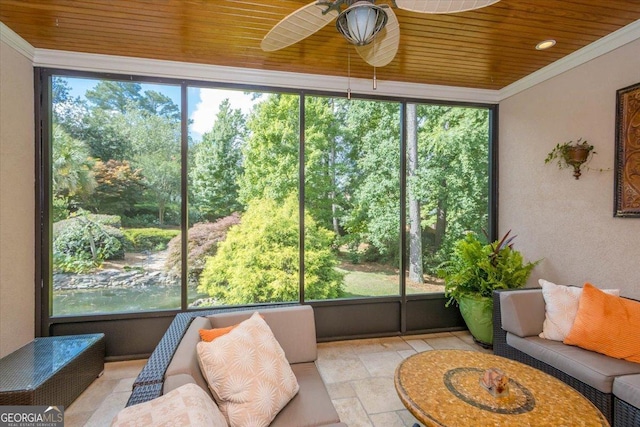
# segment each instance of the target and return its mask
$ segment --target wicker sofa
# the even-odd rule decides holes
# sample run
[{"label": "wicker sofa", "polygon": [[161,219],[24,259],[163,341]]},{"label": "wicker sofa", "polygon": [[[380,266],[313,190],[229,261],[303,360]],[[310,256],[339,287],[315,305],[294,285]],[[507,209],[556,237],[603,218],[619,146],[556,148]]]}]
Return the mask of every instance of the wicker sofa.
[{"label": "wicker sofa", "polygon": [[493,346],[495,354],[525,363],[554,376],[573,387],[595,404],[614,427],[633,426],[640,426],[640,364],[612,358],[601,354],[538,337],[545,318],[545,304],[541,288],[494,291],[494,339]]},{"label": "wicker sofa", "polygon": [[195,383],[208,393],[211,393],[197,363],[196,344],[200,339],[199,329],[220,328],[236,324],[250,317],[253,312],[259,311],[283,349],[301,388],[296,396],[284,407],[272,422],[271,426],[338,426],[347,427],[340,420],[314,362],[317,354],[314,314],[311,306],[292,305],[285,306],[199,311],[178,314],[170,326],[134,383],[132,394],[127,404],[129,406],[148,401],[174,390],[185,384]]}]

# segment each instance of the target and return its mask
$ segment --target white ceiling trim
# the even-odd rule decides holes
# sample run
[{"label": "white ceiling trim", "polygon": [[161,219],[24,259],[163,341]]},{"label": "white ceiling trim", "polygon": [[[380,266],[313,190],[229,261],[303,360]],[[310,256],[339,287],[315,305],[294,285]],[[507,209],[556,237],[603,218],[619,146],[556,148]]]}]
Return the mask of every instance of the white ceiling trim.
[{"label": "white ceiling trim", "polygon": [[352,93],[356,94],[427,99],[449,101],[494,104],[498,102],[497,91],[446,86],[419,84],[380,80],[377,81],[377,90],[373,89],[372,80],[350,78],[327,76],[232,67],[228,67],[159,60],[42,49],[36,49],[35,53],[34,66],[123,74],[132,74],[146,76],[240,84],[346,93],[350,84]]},{"label": "white ceiling trim", "polygon": [[499,90],[498,96],[499,102],[536,85],[616,49],[635,40],[640,39],[640,20],[638,20],[610,34],[535,72]]},{"label": "white ceiling trim", "polygon": [[32,61],[34,60],[35,52],[35,48],[22,38],[16,33],[4,24],[5,23],[0,22],[0,40],[8,45],[24,56],[28,59]]}]

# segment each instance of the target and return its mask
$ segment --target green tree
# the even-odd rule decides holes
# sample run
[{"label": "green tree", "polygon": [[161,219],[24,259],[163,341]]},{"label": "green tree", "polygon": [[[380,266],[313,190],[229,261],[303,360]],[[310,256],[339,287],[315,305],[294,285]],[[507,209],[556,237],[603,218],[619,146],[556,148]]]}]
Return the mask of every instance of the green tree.
[{"label": "green tree", "polygon": [[194,146],[193,166],[189,171],[191,193],[190,204],[199,212],[202,217],[211,222],[243,209],[238,199],[238,180],[242,172],[242,156],[241,149],[246,133],[246,126],[244,117],[239,109],[232,110],[228,98],[222,101],[211,132],[205,133],[201,142]]},{"label": "green tree", "polygon": [[[352,170],[354,151],[350,140],[344,136],[348,131],[344,126],[347,103],[332,98],[308,96],[305,100],[304,159],[305,207],[316,221],[324,227],[333,229],[336,234],[341,233],[339,219],[347,202],[349,177]],[[254,197],[269,197],[280,201],[298,187],[299,177],[299,98],[289,95],[269,95],[264,101],[257,105],[249,119],[250,137],[244,149],[244,175],[240,182],[240,194],[242,201],[246,203]]]},{"label": "green tree", "polygon": [[352,101],[347,113],[347,125],[350,130],[351,143],[356,147],[355,162],[355,171],[352,175],[349,185],[352,207],[345,217],[345,227],[355,241],[373,245],[378,252],[390,261],[397,262],[399,254],[400,213],[400,125],[399,104],[390,102]]},{"label": "green tree", "polygon": [[131,124],[126,120],[131,111],[136,111],[152,116],[157,116],[178,123],[180,119],[180,109],[167,95],[151,90],[143,91],[143,87],[140,83],[109,80],[101,80],[93,89],[87,90],[85,96],[87,100],[87,111],[82,118],[82,123],[77,130],[77,135],[87,142],[91,148],[92,156],[106,161],[111,160],[129,160],[134,156],[132,144],[128,136]]},{"label": "green tree", "polygon": [[145,195],[157,208],[159,225],[164,225],[167,206],[172,203],[178,203],[180,199],[181,175],[181,165],[180,124],[174,120],[136,110],[128,110],[123,117],[129,125],[127,132],[127,137],[131,142],[133,153],[132,166],[140,170],[143,183],[146,189]]},{"label": "green tree", "polygon": [[112,160],[123,161],[130,160],[133,155],[132,147],[130,139],[128,138],[129,124],[124,113],[105,110],[98,108],[92,108],[82,119],[82,125],[76,128],[76,134],[81,136],[87,143],[91,151],[92,157],[100,159],[104,161]]},{"label": "green tree", "polygon": [[434,244],[426,250],[437,256],[434,265],[448,258],[453,248],[454,242],[463,237],[465,232],[472,231],[480,235],[488,223],[488,154],[489,140],[488,113],[487,109],[457,107],[420,105],[417,114],[424,119],[420,133],[420,166],[415,177],[409,181],[410,190],[423,202],[424,211],[429,213],[425,218],[425,223],[435,230]]},{"label": "green tree", "polygon": [[73,138],[66,132],[61,125],[54,123],[52,129],[52,190],[55,197],[67,199],[84,194],[88,194],[92,192],[96,185],[92,172],[92,168],[94,161],[89,155],[89,150],[84,142]]},{"label": "green tree", "polygon": [[116,111],[121,113],[125,113],[132,108],[152,114],[175,120],[180,120],[180,112],[179,108],[170,97],[157,91],[149,90],[142,92],[142,84],[134,82],[111,80],[101,80],[94,89],[87,90],[85,95],[88,101],[96,108],[107,111]]},{"label": "green tree", "polygon": [[350,177],[353,173],[354,146],[348,137],[350,131],[345,126],[346,114],[350,102],[334,98],[316,97],[305,97],[305,148],[304,152],[305,166],[305,207],[322,226],[333,229],[337,236],[342,233],[341,218],[348,203]]},{"label": "green tree", "polygon": [[253,198],[266,198],[281,201],[298,188],[299,160],[299,97],[295,95],[277,94],[270,94],[266,99],[256,105],[247,123],[250,135],[243,149],[244,173],[239,182],[239,194],[241,202],[246,206]]},{"label": "green tree", "polygon": [[[293,301],[298,299],[299,287],[299,238],[298,201],[295,196],[288,196],[282,203],[269,199],[253,199],[243,216],[240,224],[229,229],[225,240],[221,242],[215,256],[208,258],[200,279],[199,291],[207,293],[216,299],[219,304],[241,304],[265,302]],[[309,214],[305,212],[305,299],[334,299],[342,296],[342,275],[335,270],[337,261],[330,248],[334,233],[317,225]]]},{"label": "green tree", "polygon": [[83,199],[83,204],[85,208],[97,213],[124,216],[134,208],[136,201],[144,189],[140,170],[132,168],[130,162],[126,161],[111,160],[104,162],[101,160],[97,160],[93,168],[93,174],[95,178],[96,184],[95,190],[89,195]]},{"label": "green tree", "polygon": [[[421,213],[420,201],[412,191],[407,191],[407,202],[409,215],[407,220],[409,231],[408,241],[409,247],[409,280],[416,283],[424,283],[423,269]],[[406,134],[407,160],[407,176],[410,181],[417,174],[418,166],[418,132],[417,105],[414,103],[408,103],[406,109],[406,126],[407,130]]]},{"label": "green tree", "polygon": [[88,101],[96,108],[107,111],[116,111],[124,114],[130,106],[141,103],[142,98],[141,91],[142,87],[140,83],[114,80],[101,80],[94,89],[87,90],[85,96]]},{"label": "green tree", "polygon": [[52,91],[51,95],[52,107],[52,114],[53,122],[60,125],[71,137],[82,140],[87,140],[83,137],[82,130],[82,122],[87,113],[87,107],[86,102],[79,97],[73,98],[70,93],[71,87],[67,78],[54,76],[52,79]]}]

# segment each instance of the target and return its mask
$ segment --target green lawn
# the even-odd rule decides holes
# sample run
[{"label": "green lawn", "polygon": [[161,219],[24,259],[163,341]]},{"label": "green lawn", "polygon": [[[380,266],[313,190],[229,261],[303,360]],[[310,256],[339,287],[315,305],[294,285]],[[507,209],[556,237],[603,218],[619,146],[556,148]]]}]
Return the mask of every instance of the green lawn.
[{"label": "green lawn", "polygon": [[[371,269],[369,265],[361,264],[356,265],[343,263],[337,270],[345,275],[344,279],[345,285],[344,289],[346,298],[352,298],[372,296],[378,296],[399,295],[399,278],[397,272],[387,271],[366,271]],[[407,294],[425,293],[443,292],[442,281],[425,275],[425,284],[419,284],[407,281]]]}]

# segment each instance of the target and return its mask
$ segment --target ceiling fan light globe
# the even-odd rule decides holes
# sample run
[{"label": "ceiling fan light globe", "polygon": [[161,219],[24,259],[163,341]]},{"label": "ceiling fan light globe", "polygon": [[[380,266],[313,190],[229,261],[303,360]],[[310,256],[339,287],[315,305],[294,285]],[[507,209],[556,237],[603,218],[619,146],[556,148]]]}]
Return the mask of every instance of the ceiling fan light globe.
[{"label": "ceiling fan light globe", "polygon": [[369,8],[357,8],[346,14],[347,24],[351,34],[358,40],[367,40],[372,36],[375,29],[376,19],[376,14],[372,12]]},{"label": "ceiling fan light globe", "polygon": [[336,26],[339,32],[351,43],[358,46],[367,45],[373,41],[377,33],[383,29],[387,21],[387,16],[382,8],[367,1],[361,1],[355,3],[341,13],[338,17],[336,22]]}]

